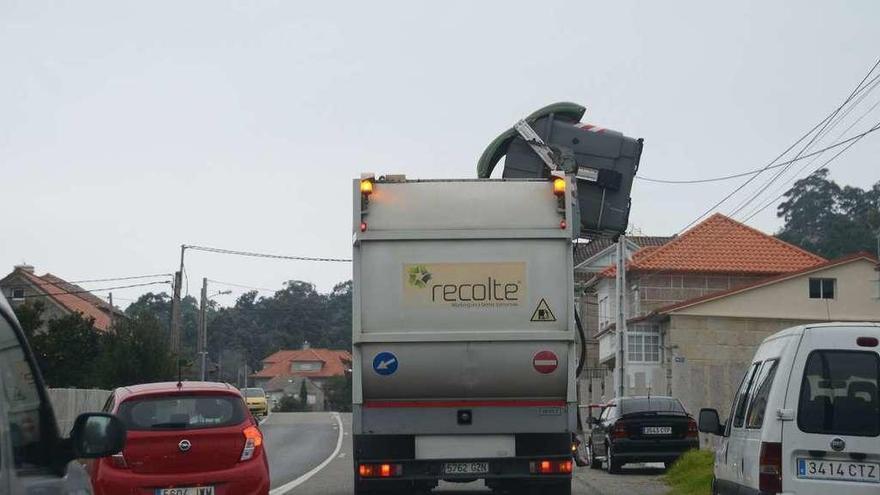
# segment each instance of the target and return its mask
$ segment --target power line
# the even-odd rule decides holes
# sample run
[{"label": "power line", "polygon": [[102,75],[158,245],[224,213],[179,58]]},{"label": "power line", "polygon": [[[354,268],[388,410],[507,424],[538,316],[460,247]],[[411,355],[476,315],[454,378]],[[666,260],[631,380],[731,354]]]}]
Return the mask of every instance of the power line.
[{"label": "power line", "polygon": [[157,282],[152,282],[122,286],[111,287],[94,289],[90,290],[68,291],[49,293],[26,295],[22,297],[26,298],[30,298],[72,294],[70,295],[89,293],[104,291],[123,289],[142,287],[161,284],[170,284],[170,281],[155,281]]},{"label": "power line", "polygon": [[219,248],[191,245],[184,245],[185,249],[190,249],[208,252],[253,257],[277,259],[282,259],[302,261],[327,262],[351,262],[351,259],[314,257],[292,256],[271,254],[252,252],[225,249]]},{"label": "power line", "polygon": [[[810,140],[798,153],[794,158],[798,158],[805,152],[815,143],[816,143],[841,122],[877,85],[872,86],[870,81],[868,84],[863,85],[880,63],[880,58],[869,72],[851,93],[844,102],[832,115],[832,119],[827,122],[820,131],[815,134]],[[783,168],[778,172],[747,200],[739,205],[731,212],[730,216],[734,217],[751,203],[756,200],[775,182],[791,168],[793,164],[789,164]],[[856,101],[836,120],[833,120],[860,92],[864,94]],[[872,80],[878,79],[879,75]],[[870,87],[867,92],[864,90]]]},{"label": "power line", "polygon": [[816,156],[828,151],[844,145],[852,141],[857,140],[869,134],[877,131],[877,129],[871,129],[816,151],[801,156],[797,158],[776,164],[770,167],[724,176],[703,179],[685,180],[676,180],[658,179],[641,176],[636,176],[637,179],[649,182],[668,184],[695,184],[717,182],[724,181],[751,175],[767,170],[774,169]]},{"label": "power line", "polygon": [[708,209],[695,218],[679,231],[679,234],[698,222],[704,217],[744,188],[785,155],[803,141],[813,134],[816,130],[829,122],[860,90],[863,84],[880,64],[880,57],[870,70],[840,106],[814,126],[795,142],[784,151],[765,166]]},{"label": "power line", "polygon": [[209,279],[208,281],[212,283],[221,285],[225,286],[236,287],[246,289],[277,292],[280,289],[272,289],[245,285],[226,282],[215,280]]},{"label": "power line", "polygon": [[[847,150],[859,141],[855,141],[848,145],[811,172],[811,173],[806,176],[809,177],[828,165]],[[787,190],[773,199],[757,210],[751,213],[743,222],[746,222],[759,213],[783,197],[788,192]],[[871,129],[880,129],[880,121]]]},{"label": "power line", "polygon": [[37,282],[29,282],[39,286],[46,285],[71,284],[119,281],[123,281],[170,276],[173,274],[167,273],[160,273],[162,274],[145,275],[118,277],[95,279],[68,281],[59,279],[59,282],[51,282],[47,281]]},{"label": "power line", "polygon": [[[776,194],[794,181],[806,169],[815,162],[818,157],[817,157],[804,164],[804,165],[790,178],[783,184],[774,190],[772,194]],[[878,100],[865,112],[857,119],[848,126],[838,137],[838,138],[847,132],[860,122],[872,112],[880,105],[880,100]],[[746,218],[749,219],[755,216],[756,212],[766,209],[767,205],[766,204],[755,211],[754,210],[747,214]],[[861,134],[862,137],[871,132],[879,130],[877,126],[871,128],[866,132]],[[780,197],[784,196],[784,191],[781,195],[776,197],[771,203],[776,201]]]}]

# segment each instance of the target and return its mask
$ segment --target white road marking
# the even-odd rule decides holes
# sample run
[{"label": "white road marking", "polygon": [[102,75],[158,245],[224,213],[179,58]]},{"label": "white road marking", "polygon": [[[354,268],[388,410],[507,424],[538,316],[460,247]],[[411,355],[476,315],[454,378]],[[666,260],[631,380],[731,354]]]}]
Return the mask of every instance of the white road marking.
[{"label": "white road marking", "polygon": [[342,447],[343,439],[343,425],[339,413],[334,412],[332,414],[338,426],[338,437],[335,449],[324,461],[313,469],[298,478],[270,491],[268,495],[283,495],[300,485],[308,480],[324,468],[337,457]]}]

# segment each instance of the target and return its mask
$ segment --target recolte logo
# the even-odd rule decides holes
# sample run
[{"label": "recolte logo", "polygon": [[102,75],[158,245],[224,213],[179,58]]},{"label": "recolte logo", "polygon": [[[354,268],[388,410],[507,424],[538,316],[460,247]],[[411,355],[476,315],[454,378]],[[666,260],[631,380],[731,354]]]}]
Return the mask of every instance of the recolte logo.
[{"label": "recolte logo", "polygon": [[485,308],[505,308],[518,307],[526,298],[526,264],[522,262],[482,262],[478,263],[425,263],[403,264],[403,305],[408,307]]}]

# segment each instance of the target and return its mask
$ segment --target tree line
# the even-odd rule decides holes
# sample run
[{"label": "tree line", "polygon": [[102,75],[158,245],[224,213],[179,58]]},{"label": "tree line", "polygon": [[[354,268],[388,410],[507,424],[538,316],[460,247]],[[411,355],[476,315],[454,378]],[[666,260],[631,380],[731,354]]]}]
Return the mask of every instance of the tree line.
[{"label": "tree line", "polygon": [[[182,298],[181,307],[182,321],[180,354],[175,356],[169,350],[171,298],[167,293],[146,293],[128,306],[124,318],[117,318],[112,329],[101,332],[94,327],[94,321],[76,313],[44,322],[44,304],[38,300],[16,307],[16,313],[30,342],[47,383],[52,387],[99,388],[111,389],[120,386],[157,381],[198,378],[197,338],[198,302],[192,295]],[[244,377],[260,369],[262,359],[278,350],[300,348],[307,340],[312,346],[336,349],[351,349],[351,281],[339,284],[329,293],[319,293],[313,284],[291,280],[271,296],[260,298],[256,292],[248,292],[240,296],[233,306],[221,308],[211,301],[206,309],[208,332],[209,379],[243,385]]]}]

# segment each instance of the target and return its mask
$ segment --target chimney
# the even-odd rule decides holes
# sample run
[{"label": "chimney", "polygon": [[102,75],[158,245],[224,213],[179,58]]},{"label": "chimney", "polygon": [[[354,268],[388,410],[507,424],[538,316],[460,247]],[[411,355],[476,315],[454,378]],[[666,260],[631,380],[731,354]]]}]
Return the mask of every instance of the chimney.
[{"label": "chimney", "polygon": [[303,340],[302,348],[303,350],[307,350],[310,349],[310,345],[309,341],[305,340],[304,342]]},{"label": "chimney", "polygon": [[18,271],[18,270],[27,272],[33,274],[35,270],[34,266],[27,264],[19,264],[21,265],[16,265],[14,266],[14,270]]}]

